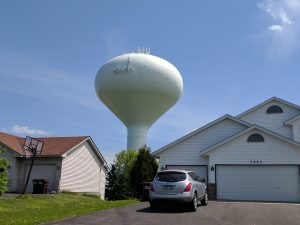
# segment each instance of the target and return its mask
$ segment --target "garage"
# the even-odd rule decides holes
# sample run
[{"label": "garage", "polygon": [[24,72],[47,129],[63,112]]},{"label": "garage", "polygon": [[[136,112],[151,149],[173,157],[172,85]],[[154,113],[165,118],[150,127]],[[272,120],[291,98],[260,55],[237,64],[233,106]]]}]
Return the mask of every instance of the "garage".
[{"label": "garage", "polygon": [[[26,191],[27,192],[32,192],[33,190],[33,184],[32,180],[35,179],[44,179],[44,178],[48,179],[48,191],[56,190],[55,189],[55,182],[57,166],[53,164],[45,165],[40,165],[36,164],[38,165],[34,165],[32,169],[31,174]],[[26,165],[26,174],[24,184],[26,181],[30,165]]]},{"label": "garage", "polygon": [[166,168],[167,169],[171,170],[172,169],[188,170],[192,170],[196,172],[200,177],[200,178],[204,178],[207,182],[207,166],[205,165],[167,165]]},{"label": "garage", "polygon": [[232,200],[243,200],[266,201],[300,202],[300,169],[298,165],[268,165],[264,166],[260,165],[216,165],[216,177],[217,199]]}]

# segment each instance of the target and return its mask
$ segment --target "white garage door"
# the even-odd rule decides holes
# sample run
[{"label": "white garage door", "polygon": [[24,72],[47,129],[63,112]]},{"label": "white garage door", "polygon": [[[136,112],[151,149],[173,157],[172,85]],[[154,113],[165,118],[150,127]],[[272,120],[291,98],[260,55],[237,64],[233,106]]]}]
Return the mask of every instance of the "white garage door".
[{"label": "white garage door", "polygon": [[240,200],[276,201],[285,201],[300,202],[300,175],[299,166],[248,166],[218,165],[216,171],[217,199]]},{"label": "white garage door", "polygon": [[[33,190],[33,184],[32,180],[35,179],[44,179],[44,178],[48,179],[48,192],[52,191],[54,190],[54,186],[56,175],[57,166],[55,165],[33,165],[30,178],[28,184],[26,191],[27,192],[32,192]],[[24,184],[25,184],[30,165],[26,165],[26,172]]]},{"label": "white garage door", "polygon": [[196,172],[200,177],[201,178],[205,178],[206,182],[207,180],[207,166],[196,166],[192,165],[194,166],[184,165],[168,165],[167,164],[166,169],[173,169],[188,170],[192,170]]}]

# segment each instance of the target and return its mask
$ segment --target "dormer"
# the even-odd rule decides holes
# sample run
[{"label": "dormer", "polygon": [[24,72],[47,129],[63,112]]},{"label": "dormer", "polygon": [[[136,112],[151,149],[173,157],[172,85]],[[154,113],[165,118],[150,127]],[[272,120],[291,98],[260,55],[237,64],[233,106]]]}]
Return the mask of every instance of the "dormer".
[{"label": "dormer", "polygon": [[285,125],[290,126],[292,126],[293,134],[293,140],[299,142],[300,142],[300,115],[297,116],[285,122]]},{"label": "dormer", "polygon": [[262,127],[277,133],[290,139],[294,139],[294,134],[295,132],[292,127],[285,124],[286,121],[299,115],[300,115],[300,106],[291,103],[276,97],[273,98],[261,103],[254,107],[237,116],[238,118],[251,124],[256,124]]}]

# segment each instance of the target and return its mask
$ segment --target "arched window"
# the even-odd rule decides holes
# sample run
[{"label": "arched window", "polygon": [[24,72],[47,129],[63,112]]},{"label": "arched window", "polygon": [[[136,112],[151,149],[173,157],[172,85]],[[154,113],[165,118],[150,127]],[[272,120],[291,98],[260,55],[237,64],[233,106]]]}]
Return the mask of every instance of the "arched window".
[{"label": "arched window", "polygon": [[274,106],[270,106],[267,110],[266,113],[269,114],[279,113],[283,113],[283,109],[277,105],[272,105]]},{"label": "arched window", "polygon": [[250,135],[247,140],[247,142],[264,142],[264,137],[261,135],[256,133],[251,135]]}]

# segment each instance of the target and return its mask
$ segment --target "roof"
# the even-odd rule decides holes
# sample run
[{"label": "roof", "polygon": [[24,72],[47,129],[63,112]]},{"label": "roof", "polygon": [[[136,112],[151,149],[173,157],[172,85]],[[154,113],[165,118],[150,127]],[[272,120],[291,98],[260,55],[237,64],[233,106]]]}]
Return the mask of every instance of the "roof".
[{"label": "roof", "polygon": [[289,106],[293,108],[295,108],[299,110],[300,110],[300,106],[294,104],[284,100],[277,97],[273,97],[257,105],[242,113],[236,116],[238,118],[240,118],[249,113],[273,101],[276,101]]},{"label": "roof", "polygon": [[201,155],[205,155],[209,152],[215,149],[220,146],[225,144],[255,129],[257,129],[264,132],[276,137],[284,141],[296,146],[296,147],[300,147],[300,143],[297,142],[283,136],[274,132],[257,125],[253,125],[247,129],[240,132],[226,139],[211,146],[200,152]]},{"label": "roof", "polygon": [[22,147],[22,146],[24,142],[24,138],[20,138],[20,137],[8,134],[1,132],[0,133],[0,143],[4,144],[7,147],[11,150],[12,150],[17,153],[21,155],[25,155],[25,153]]},{"label": "roof", "polygon": [[202,127],[201,127],[186,135],[178,139],[163,147],[151,153],[155,156],[157,155],[163,151],[164,151],[173,146],[191,137],[216,124],[223,120],[228,119],[229,119],[238,123],[246,126],[249,127],[252,125],[244,121],[234,117],[228,114],[227,114],[223,116]]},{"label": "roof", "polygon": [[[37,138],[45,143],[44,144],[42,151],[41,156],[60,156],[62,155],[77,145],[86,140],[90,138],[89,136],[80,136],[76,137],[45,137]],[[22,156],[26,155],[25,151],[23,150],[23,146],[25,139],[25,138],[20,137],[0,132],[0,143],[2,143],[10,149]]]},{"label": "roof", "polygon": [[292,123],[300,118],[300,115],[299,115],[297,116],[296,116],[290,119],[283,124],[287,125],[292,125]]}]

